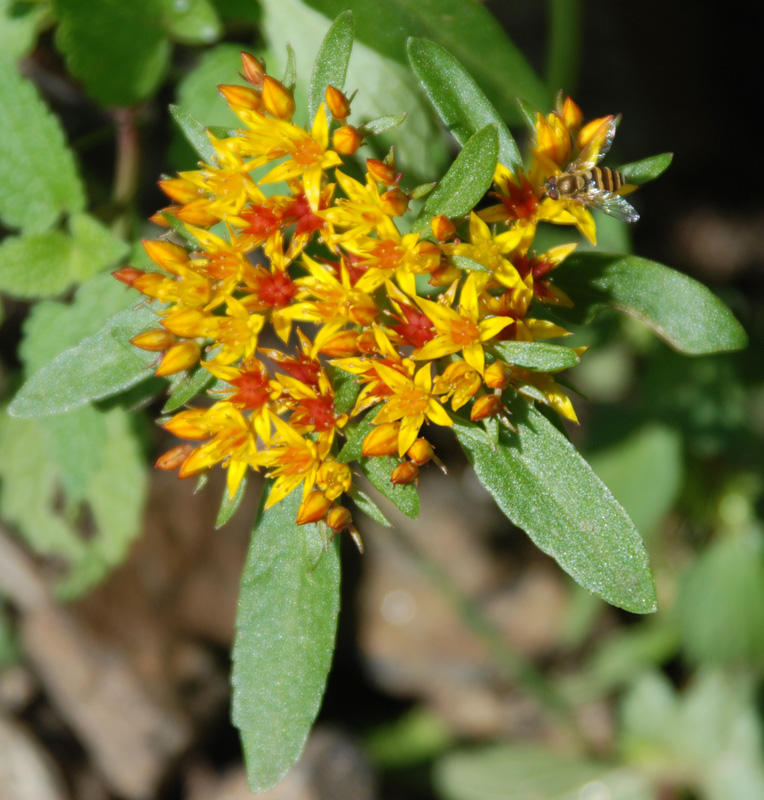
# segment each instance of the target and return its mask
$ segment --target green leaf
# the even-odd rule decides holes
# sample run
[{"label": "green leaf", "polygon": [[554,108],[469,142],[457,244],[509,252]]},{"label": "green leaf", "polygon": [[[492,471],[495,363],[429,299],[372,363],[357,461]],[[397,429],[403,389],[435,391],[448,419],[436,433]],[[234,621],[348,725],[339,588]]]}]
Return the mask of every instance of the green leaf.
[{"label": "green leaf", "polygon": [[[123,561],[131,543],[140,532],[147,481],[142,455],[130,427],[130,415],[119,408],[103,413],[90,409],[82,409],[57,421],[19,420],[3,415],[0,419],[0,446],[5,457],[0,463],[1,488],[0,511],[37,553],[65,561],[69,568],[56,589],[60,595],[69,598],[83,593],[103,578],[109,570]],[[75,467],[78,472],[74,477],[65,474],[79,458],[86,462]],[[80,531],[71,520],[87,519],[87,530]],[[75,494],[61,496],[61,486]],[[81,438],[96,432],[97,438]]]},{"label": "green leaf", "polygon": [[405,121],[408,115],[405,111],[397,115],[389,115],[380,117],[363,123],[360,128],[364,135],[379,135],[397,127]]},{"label": "green leaf", "polygon": [[130,338],[144,331],[156,321],[156,312],[147,306],[138,310],[127,309],[110,318],[99,332],[59,355],[27,380],[15,397],[8,410],[11,415],[24,418],[43,417],[66,412],[96,400],[111,396],[152,377],[151,363],[156,356],[133,347],[129,342]]},{"label": "green leaf", "polygon": [[62,213],[81,210],[84,205],[84,194],[73,156],[66,143],[60,124],[38,96],[32,84],[20,76],[14,65],[4,59],[0,59],[0,117],[3,121],[3,146],[0,150],[0,184],[4,188],[0,195],[0,217],[9,227],[20,228],[29,233],[41,233],[51,228]]},{"label": "green leaf", "polygon": [[[356,39],[373,48],[386,57],[405,64],[407,39],[411,36],[433,40],[452,53],[483,89],[501,116],[509,122],[517,121],[516,97],[523,97],[541,107],[549,103],[545,87],[491,13],[481,4],[468,0],[389,0],[383,3],[376,0],[356,0],[352,5],[357,20]],[[306,4],[332,19],[349,6],[346,0],[306,0]]]},{"label": "green leaf", "polygon": [[358,508],[378,523],[386,527],[392,527],[392,525],[378,506],[366,493],[354,486],[349,491],[350,496]]},{"label": "green leaf", "polygon": [[162,212],[161,215],[168,224],[171,229],[182,239],[186,248],[192,251],[203,251],[204,248],[195,236],[188,229],[187,224],[169,212]]},{"label": "green leaf", "polygon": [[498,138],[495,124],[489,124],[471,137],[437,187],[428,197],[419,215],[412,228],[413,232],[422,232],[428,228],[432,217],[441,214],[451,218],[457,218],[468,214],[481,199],[491,186],[498,156]]},{"label": "green leaf", "polygon": [[37,4],[29,2],[21,3],[16,0],[0,0],[0,57],[8,61],[17,61],[31,52],[36,42],[38,32],[45,26],[49,13],[44,4]]},{"label": "green leaf", "polygon": [[723,539],[706,548],[682,576],[675,609],[679,623],[679,630],[688,656],[696,663],[738,663],[759,660],[764,653],[764,564],[757,546],[759,541],[752,542],[740,537]]},{"label": "green leaf", "polygon": [[657,178],[668,168],[673,159],[673,153],[664,153],[621,166],[619,170],[623,175],[629,184],[641,185]]},{"label": "green leaf", "polygon": [[443,123],[462,146],[476,133],[490,123],[496,123],[499,143],[498,161],[516,174],[517,166],[522,166],[522,158],[515,142],[504,122],[472,78],[455,58],[446,50],[433,42],[422,39],[410,38],[408,44],[408,55],[413,71]]},{"label": "green leaf", "polygon": [[59,22],[56,34],[56,45],[65,57],[71,73],[83,83],[87,92],[104,106],[126,107],[146,99],[155,92],[167,68],[171,51],[169,42],[162,28],[162,6],[154,0],[100,0],[96,3],[83,3],[78,0],[54,0],[54,9]]},{"label": "green leaf", "polygon": [[613,308],[640,319],[673,348],[685,354],[702,355],[741,349],[747,345],[746,333],[727,307],[707,288],[689,277],[656,262],[634,256],[609,255],[600,253],[572,254],[555,272],[555,281],[571,298],[575,305],[573,309],[555,309],[560,316],[575,322],[590,322],[603,308]]},{"label": "green leaf", "polygon": [[334,649],[339,605],[340,569],[337,544],[331,543],[316,565],[308,539],[318,534],[318,525],[297,526],[295,520],[302,492],[294,491],[283,500],[261,514],[255,528],[242,578],[233,651],[233,722],[240,729],[250,789],[256,792],[266,791],[279,782],[298,759],[319,709]]},{"label": "green leaf", "polygon": [[16,237],[10,236],[4,239],[0,245],[0,290],[16,298],[29,299],[59,295],[72,284],[71,263],[74,250],[74,243],[71,237],[61,231],[50,231],[45,233]]},{"label": "green leaf", "polygon": [[486,272],[491,273],[490,269],[479,262],[465,256],[460,256],[456,255],[450,257],[451,262],[460,269],[471,271]]},{"label": "green leaf", "polygon": [[455,419],[454,430],[480,480],[509,519],[524,530],[540,549],[549,554],[583,587],[601,596],[610,603],[636,613],[649,613],[656,609],[655,587],[642,540],[627,514],[573,446],[539,411],[520,400],[511,403],[512,421],[519,433],[513,434],[502,428],[498,448],[491,447],[480,428]]},{"label": "green leaf", "polygon": [[493,344],[490,348],[495,351],[509,364],[533,371],[548,372],[555,372],[572,367],[579,363],[580,359],[577,353],[569,347],[538,342],[507,341]]},{"label": "green leaf", "polygon": [[224,490],[215,524],[215,529],[217,530],[225,526],[237,511],[243,499],[246,490],[247,480],[246,475],[241,481],[233,497],[230,496],[227,488]]},{"label": "green leaf", "polygon": [[199,366],[193,372],[185,374],[172,389],[170,396],[162,409],[162,414],[167,414],[173,412],[187,403],[203,391],[212,381],[214,376],[207,370],[203,367]]},{"label": "green leaf", "polygon": [[128,255],[130,249],[128,244],[113,235],[111,231],[93,216],[83,213],[72,214],[69,220],[69,227],[75,246],[72,255],[71,271],[74,279],[78,282],[85,282],[97,274],[114,266]]},{"label": "green leaf", "polygon": [[444,800],[568,800],[583,800],[587,786],[597,787],[591,798],[601,797],[610,800],[654,800],[654,792],[637,772],[541,748],[502,744],[449,754],[436,765],[435,782]]},{"label": "green leaf", "polygon": [[138,300],[138,295],[117,281],[109,274],[101,274],[79,287],[72,302],[67,303],[46,301],[36,303],[24,323],[23,331],[24,337],[20,346],[20,355],[25,367],[25,375],[29,376],[40,369],[64,351],[79,344],[82,340],[97,333],[109,318],[120,311],[134,306]]},{"label": "green leaf", "polygon": [[353,12],[348,10],[340,14],[331,25],[324,38],[314,65],[308,97],[308,119],[313,122],[320,106],[325,99],[326,89],[330,85],[341,91],[343,91],[352,49],[355,24]]},{"label": "green leaf", "polygon": [[349,413],[353,407],[360,392],[361,386],[356,376],[339,368],[330,366],[328,370],[329,375],[334,391],[334,407],[337,414]]},{"label": "green leaf", "polygon": [[206,127],[187,112],[178,106],[170,105],[170,113],[189,143],[205,163],[212,165],[217,164],[217,154],[208,136]]},{"label": "green leaf", "polygon": [[172,39],[182,44],[195,45],[209,44],[219,39],[223,32],[221,24],[214,6],[207,0],[161,0],[161,7],[162,25]]},{"label": "green leaf", "polygon": [[390,479],[393,469],[400,463],[399,459],[389,456],[382,457],[365,457],[360,460],[361,469],[375,488],[409,518],[414,519],[418,517],[420,509],[419,496],[414,485],[393,485]]}]

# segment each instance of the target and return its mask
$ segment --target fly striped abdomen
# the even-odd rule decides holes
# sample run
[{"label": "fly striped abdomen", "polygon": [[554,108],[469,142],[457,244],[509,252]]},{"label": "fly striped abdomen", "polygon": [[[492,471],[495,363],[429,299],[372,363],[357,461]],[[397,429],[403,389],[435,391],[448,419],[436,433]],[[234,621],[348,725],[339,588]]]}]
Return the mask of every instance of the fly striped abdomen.
[{"label": "fly striped abdomen", "polygon": [[580,181],[578,191],[585,191],[591,189],[595,189],[612,193],[617,192],[625,183],[623,176],[619,171],[606,167],[595,167],[577,174],[576,177],[583,179],[583,186],[580,186]]}]

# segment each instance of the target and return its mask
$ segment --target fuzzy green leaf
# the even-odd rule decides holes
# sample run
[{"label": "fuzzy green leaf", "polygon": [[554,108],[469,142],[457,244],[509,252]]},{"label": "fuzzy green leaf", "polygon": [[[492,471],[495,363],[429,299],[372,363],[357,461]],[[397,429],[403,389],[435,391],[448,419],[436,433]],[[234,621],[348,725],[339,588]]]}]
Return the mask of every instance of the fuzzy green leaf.
[{"label": "fuzzy green leaf", "polygon": [[520,400],[511,403],[512,421],[518,430],[517,435],[501,429],[498,447],[490,445],[481,429],[456,419],[454,429],[479,479],[492,495],[503,512],[583,587],[601,596],[610,603],[636,613],[649,613],[656,609],[655,587],[643,543],[633,523],[624,510],[569,441],[537,410]]},{"label": "fuzzy green leaf", "polygon": [[308,112],[309,120],[314,120],[320,106],[325,100],[326,89],[330,85],[341,91],[343,90],[352,49],[355,24],[353,12],[349,10],[340,14],[331,25],[322,43],[314,65],[308,97]]},{"label": "fuzzy green leaf", "polygon": [[498,137],[495,124],[488,124],[469,139],[437,187],[428,197],[422,210],[412,228],[413,232],[422,232],[427,229],[433,216],[441,214],[451,218],[456,218],[466,215],[482,198],[491,186],[498,156]]},{"label": "fuzzy green leaf", "polygon": [[535,342],[506,341],[493,344],[492,349],[498,353],[502,359],[509,364],[533,371],[550,372],[555,372],[575,366],[581,360],[576,352],[571,348],[559,345]]},{"label": "fuzzy green leaf", "polygon": [[51,231],[44,233],[18,237],[9,236],[0,243],[0,290],[16,298],[27,299],[46,297],[53,297],[60,294],[72,284],[71,263],[74,250],[74,243],[71,237],[60,231]]},{"label": "fuzzy green leaf", "polygon": [[27,55],[34,48],[39,30],[44,27],[48,17],[48,10],[44,4],[26,3],[20,3],[16,0],[0,0],[0,58],[9,61],[16,61]]},{"label": "fuzzy green leaf", "polygon": [[217,163],[217,154],[208,136],[206,127],[185,110],[178,106],[170,105],[170,113],[191,146],[204,162],[213,165]]},{"label": "fuzzy green leaf", "polygon": [[664,153],[621,166],[618,170],[623,174],[628,184],[641,185],[655,179],[665,172],[670,165],[673,159],[673,153]]},{"label": "fuzzy green leaf", "polygon": [[468,257],[456,255],[450,257],[451,262],[460,269],[471,271],[484,272],[491,273],[491,270],[483,264]]},{"label": "fuzzy green leaf", "polygon": [[379,135],[395,128],[402,124],[408,116],[406,112],[395,115],[390,115],[384,116],[365,122],[361,126],[361,130],[363,134],[370,135]]},{"label": "fuzzy green leaf", "polygon": [[24,418],[43,417],[66,412],[96,400],[111,396],[152,377],[153,372],[150,366],[156,355],[137,349],[128,341],[156,321],[156,312],[149,307],[137,310],[127,309],[110,318],[99,332],[59,355],[25,382],[9,407],[10,415]]},{"label": "fuzzy green leaf", "polygon": [[362,511],[378,523],[386,527],[392,526],[388,519],[377,505],[366,493],[354,486],[353,485],[349,493],[351,498],[361,511]]},{"label": "fuzzy green leaf", "polygon": [[83,83],[87,92],[104,106],[126,107],[152,96],[161,81],[169,62],[170,44],[162,28],[162,6],[154,0],[100,0],[96,3],[83,3],[78,0],[54,0],[54,10],[59,22],[56,34],[56,45],[64,55],[71,73]]},{"label": "fuzzy green leaf", "polygon": [[176,0],[161,0],[162,18],[163,27],[174,40],[182,44],[195,45],[209,44],[219,39],[222,33],[222,27],[214,6],[209,0],[184,0],[180,2]]},{"label": "fuzzy green leaf", "polygon": [[555,272],[555,282],[573,299],[574,309],[556,309],[560,316],[575,322],[589,322],[604,308],[612,308],[629,314],[644,322],[659,336],[677,351],[691,355],[701,355],[738,350],[746,346],[747,338],[745,331],[724,303],[703,285],[683,274],[656,262],[634,256],[610,255],[590,252],[570,255]]},{"label": "fuzzy green leaf", "polygon": [[389,456],[380,457],[365,457],[360,460],[360,465],[363,472],[375,488],[409,518],[414,519],[418,517],[420,509],[419,497],[415,485],[393,485],[390,479],[393,469],[400,463],[399,459]]},{"label": "fuzzy green leaf", "polygon": [[472,78],[461,65],[447,50],[428,40],[411,38],[408,43],[408,56],[413,70],[428,98],[446,127],[462,146],[476,133],[490,123],[496,123],[499,142],[498,161],[515,173],[518,166],[522,166],[522,159],[516,143],[502,119]]},{"label": "fuzzy green leaf", "polygon": [[233,722],[240,729],[250,788],[256,792],[266,791],[279,782],[298,759],[319,709],[334,649],[339,607],[340,569],[337,543],[331,543],[316,564],[309,539],[319,536],[318,525],[297,526],[295,520],[302,493],[296,489],[283,500],[261,514],[255,528],[242,578],[233,651]]},{"label": "fuzzy green leaf", "polygon": [[0,117],[3,121],[4,144],[0,150],[0,184],[4,188],[0,195],[0,217],[9,227],[20,228],[29,233],[40,233],[49,230],[63,212],[80,211],[84,205],[84,194],[72,153],[68,148],[59,122],[49,111],[37,94],[32,84],[21,76],[13,64],[0,57]]},{"label": "fuzzy green leaf", "polygon": [[[545,87],[494,17],[482,4],[469,0],[355,0],[352,6],[357,18],[356,39],[373,48],[386,57],[406,63],[406,40],[411,36],[434,40],[459,60],[482,88],[503,119],[512,122],[517,121],[516,97],[524,97],[539,106],[545,106],[548,101]],[[348,7],[347,0],[305,0],[305,4],[332,19]]]},{"label": "fuzzy green leaf", "polygon": [[230,496],[227,488],[224,490],[215,524],[215,529],[217,530],[225,526],[237,511],[243,499],[246,490],[247,480],[246,475],[241,481],[233,497]]},{"label": "fuzzy green leaf", "polygon": [[184,405],[201,393],[212,381],[214,376],[207,370],[204,367],[200,366],[190,373],[185,373],[181,379],[172,387],[170,395],[162,410],[162,414],[168,414],[176,410]]}]

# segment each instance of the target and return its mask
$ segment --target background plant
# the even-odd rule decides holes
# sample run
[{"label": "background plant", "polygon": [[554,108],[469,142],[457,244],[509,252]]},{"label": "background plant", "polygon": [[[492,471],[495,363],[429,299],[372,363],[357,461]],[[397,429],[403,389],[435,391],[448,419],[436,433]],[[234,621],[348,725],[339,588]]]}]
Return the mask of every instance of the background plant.
[{"label": "background plant", "polygon": [[[627,507],[631,506],[642,532],[655,525],[677,501],[681,471],[686,470],[683,506],[707,509],[706,528],[718,527],[713,543],[695,565],[682,574],[673,619],[624,631],[579,676],[589,677],[589,698],[632,684],[623,704],[622,731],[618,737],[625,762],[638,765],[623,780],[640,783],[643,792],[656,782],[683,784],[689,764],[698,767],[694,790],[711,795],[732,773],[754,791],[760,770],[756,752],[735,746],[734,730],[756,730],[752,699],[759,651],[756,618],[761,583],[754,507],[757,486],[754,438],[744,432],[757,418],[743,413],[745,398],[738,377],[719,382],[720,369],[733,373],[732,361],[699,361],[685,366],[648,339],[627,328],[628,351],[620,360],[630,368],[651,352],[653,365],[644,377],[646,405],[633,415],[602,427],[598,469]],[[114,112],[120,167],[109,204],[105,183],[87,182],[97,215],[87,215],[81,178],[54,120],[9,63],[3,82],[3,118],[11,121],[3,173],[8,188],[2,218],[12,231],[2,246],[3,289],[13,298],[57,297],[81,283],[72,302],[42,300],[27,322],[20,352],[30,376],[58,353],[87,339],[79,348],[79,366],[93,365],[92,379],[82,381],[90,393],[106,386],[109,394],[124,376],[108,373],[109,355],[100,336],[90,351],[86,341],[111,313],[132,305],[132,299],[99,272],[118,265],[127,252],[116,232],[131,241],[142,214],[126,211],[135,198],[137,112]],[[144,487],[139,442],[122,407],[135,404],[135,395],[108,409],[89,406],[69,415],[4,423],[3,515],[39,552],[65,558],[68,568],[59,590],[72,596],[99,581],[108,569],[121,561],[139,523],[140,494]],[[33,45],[35,33],[56,18],[56,42],[88,94],[109,107],[150,99],[166,74],[171,41],[196,42],[219,32],[216,21],[228,14],[229,26],[254,19],[245,13],[199,4],[190,14],[158,16],[156,3],[125,11],[102,4],[109,36],[95,36],[93,9],[58,2],[52,9],[43,5],[9,5],[6,21],[11,28],[9,59]],[[433,12],[424,28],[410,18],[404,33],[435,39],[450,47],[465,39],[465,52],[453,51],[491,99],[502,119],[520,122],[514,98],[519,95],[542,108],[549,105],[549,94],[485,14],[459,7],[460,29],[497,37],[492,60],[462,36],[449,40],[450,28]],[[381,113],[395,113],[403,107],[411,114],[396,143],[401,164],[421,172],[419,181],[438,177],[446,164],[436,148],[422,148],[436,130],[423,96],[414,91],[399,36],[358,8],[358,50],[388,77],[402,80],[401,100]],[[445,796],[472,796],[478,781],[468,770],[495,776],[502,787],[511,785],[513,771],[535,763],[531,777],[547,772],[548,758],[574,775],[560,785],[609,778],[603,763],[569,763],[550,751],[478,757],[452,755],[437,772]],[[290,14],[289,37],[300,59],[317,47],[334,12],[344,9],[323,9],[329,17],[317,17],[309,46],[297,47],[298,21],[309,23],[313,18],[304,6],[271,8],[267,3],[262,26],[274,48],[267,63],[278,64],[285,30],[281,13]],[[221,45],[198,68],[213,70],[216,59],[230,58],[223,75],[209,81],[196,71],[181,88],[178,99],[182,107],[208,124],[230,125],[230,120],[212,118],[193,88],[227,82],[240,48]],[[661,664],[677,652],[686,652],[688,661],[721,663],[710,678],[699,677],[678,693],[663,679],[642,672],[646,663]],[[725,713],[707,726],[721,732],[718,741],[692,742],[693,724],[681,722],[699,707],[705,714]],[[710,478],[707,465],[737,446],[735,461],[715,472],[712,496],[719,497],[718,514],[698,490]],[[724,665],[730,661],[746,664],[747,685],[731,692]],[[132,335],[146,322],[131,311],[113,324],[118,336]],[[612,356],[613,317],[584,335],[607,342]],[[675,724],[681,744],[667,759],[661,737]],[[87,507],[99,532],[85,540],[77,532]],[[515,678],[527,673],[484,631]],[[624,232],[616,226],[600,249],[622,250]],[[667,545],[687,554],[693,530],[684,530]],[[138,55],[132,46],[138,31],[153,31]],[[353,112],[366,117],[381,115],[357,99]],[[695,452],[689,468],[679,466],[684,443]],[[196,155],[177,155],[178,168],[194,162]],[[565,687],[573,698],[587,697],[587,689]],[[721,597],[731,610],[722,616],[717,610]],[[57,403],[78,402],[58,391]],[[755,381],[756,370],[745,369],[746,381]],[[740,620],[740,628],[730,629],[728,619]],[[656,714],[675,721],[655,724]],[[145,397],[160,388],[145,384]],[[711,596],[706,614],[696,611]],[[297,726],[296,739],[303,735],[306,722]],[[518,78],[517,86],[508,85],[507,74]],[[122,35],[130,58],[119,50]],[[446,120],[458,132],[459,120]]]}]

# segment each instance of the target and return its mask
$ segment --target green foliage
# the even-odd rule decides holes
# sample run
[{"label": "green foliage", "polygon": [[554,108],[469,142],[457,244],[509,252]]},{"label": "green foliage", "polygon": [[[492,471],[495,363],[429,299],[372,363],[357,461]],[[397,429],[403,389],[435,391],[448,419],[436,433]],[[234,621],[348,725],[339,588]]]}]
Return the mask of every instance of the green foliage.
[{"label": "green foliage", "polygon": [[207,0],[185,0],[181,4],[175,0],[160,0],[162,25],[172,39],[183,44],[194,45],[208,44],[219,39],[222,33],[222,27],[214,4]]},{"label": "green foliage", "polygon": [[215,530],[219,529],[226,525],[236,512],[240,505],[246,491],[247,481],[246,476],[240,483],[233,497],[229,494],[228,489],[224,490],[219,511],[215,523]]},{"label": "green foliage", "polygon": [[619,168],[629,184],[641,185],[657,178],[669,167],[673,159],[673,153],[664,153],[659,155],[646,158],[639,161],[624,165]]},{"label": "green foliage", "polygon": [[170,112],[188,142],[198,155],[207,163],[213,165],[217,164],[217,156],[208,136],[206,127],[180,106],[170,106]]},{"label": "green foliage", "polygon": [[72,74],[80,80],[93,98],[106,107],[125,107],[146,99],[155,92],[168,67],[171,48],[162,26],[165,5],[154,0],[136,0],[126,3],[121,0],[101,0],[94,4],[84,4],[78,0],[54,0],[54,11],[59,24],[56,31],[56,45],[62,53]]},{"label": "green foliage", "polygon": [[48,19],[48,10],[43,4],[25,3],[20,3],[16,0],[0,0],[0,58],[10,61],[15,61],[25,56],[33,49],[38,33]]},{"label": "green foliage", "polygon": [[538,342],[507,341],[498,343],[491,348],[508,364],[517,366],[528,370],[554,373],[574,366],[579,363],[580,359],[577,353],[569,347]]},{"label": "green foliage", "polygon": [[422,232],[429,229],[430,221],[436,215],[457,218],[466,215],[484,195],[491,185],[498,156],[498,138],[495,124],[489,124],[473,135],[467,142],[446,174],[433,192],[429,194],[422,210],[412,228],[413,232]]},{"label": "green foliage", "polygon": [[513,170],[522,165],[522,160],[516,144],[503,120],[469,74],[448,51],[431,41],[411,38],[408,42],[408,55],[411,67],[444,125],[463,147],[474,134],[493,122],[497,129],[499,141],[499,162]]},{"label": "green foliage", "polygon": [[611,308],[630,314],[650,326],[657,335],[678,351],[690,355],[710,354],[741,349],[747,344],[747,337],[742,327],[727,307],[705,286],[678,272],[655,262],[635,256],[622,256],[597,253],[579,253],[567,258],[556,272],[556,282],[570,297],[574,304],[574,309],[559,309],[560,316],[575,322],[590,321],[604,308]]},{"label": "green foliage", "polygon": [[539,548],[550,555],[583,587],[600,595],[610,603],[636,613],[649,613],[656,610],[655,588],[642,541],[632,521],[576,450],[558,430],[533,408],[517,402],[511,405],[516,434],[501,430],[498,447],[487,441],[481,429],[463,422],[455,423],[455,432],[480,480],[509,519],[524,530]]},{"label": "green foliage", "polygon": [[12,63],[0,58],[0,116],[3,120],[5,131],[3,147],[0,151],[0,183],[4,187],[0,197],[0,217],[7,226],[23,229],[28,234],[42,233],[50,229],[64,212],[75,212],[83,210],[84,194],[72,153],[67,147],[59,122],[48,110],[29,81],[21,77]]},{"label": "green foliage", "polygon": [[[344,87],[352,48],[355,23],[353,13],[348,10],[338,16],[329,28],[319,50],[313,69],[308,96],[308,120],[313,121],[320,106],[325,100],[326,91],[329,84],[341,91]],[[327,117],[331,116],[327,110]]]},{"label": "green foliage", "polygon": [[273,787],[298,759],[319,708],[332,658],[339,608],[340,568],[336,544],[330,544],[324,553],[319,525],[296,526],[295,519],[300,500],[300,492],[294,492],[267,511],[261,510],[242,577],[233,654],[233,720],[241,732],[250,789],[261,792]]}]

